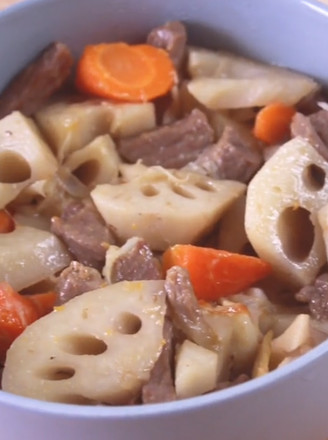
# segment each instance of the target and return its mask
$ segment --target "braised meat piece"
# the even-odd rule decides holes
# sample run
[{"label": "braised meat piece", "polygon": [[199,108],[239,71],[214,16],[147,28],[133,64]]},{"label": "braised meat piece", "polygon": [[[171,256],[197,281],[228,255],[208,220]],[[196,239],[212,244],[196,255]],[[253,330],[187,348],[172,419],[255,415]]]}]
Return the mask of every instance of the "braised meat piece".
[{"label": "braised meat piece", "polygon": [[306,139],[319,153],[326,160],[328,160],[328,111],[324,110],[321,110],[317,112],[308,116],[306,116],[300,113],[296,113],[293,119],[291,126],[291,132],[294,137],[300,136]]},{"label": "braised meat piece", "polygon": [[161,26],[154,28],[149,34],[147,38],[147,43],[151,45],[156,47],[161,48],[167,51],[174,64],[177,69],[180,69],[182,65],[185,58],[186,53],[186,49],[187,35],[185,27],[181,22],[177,21],[170,21]]},{"label": "braised meat piece", "polygon": [[172,266],[167,272],[165,283],[165,288],[172,319],[174,325],[184,333],[187,338],[199,345],[212,350],[219,350],[219,342],[217,337],[213,330],[206,321],[199,306],[193,290],[187,269],[177,266]]},{"label": "braised meat piece", "polygon": [[62,43],[56,42],[50,45],[33,61],[16,76],[5,89],[0,96],[0,119],[15,110],[19,110],[27,116],[29,116],[36,112],[46,101],[52,95],[61,88],[69,76],[73,65],[73,58],[70,51],[66,45]]},{"label": "braised meat piece", "polygon": [[165,125],[148,132],[146,132],[134,137],[122,139],[118,146],[119,153],[127,162],[134,163],[140,159],[146,166],[160,165],[167,168],[181,168],[189,162],[195,160],[201,151],[206,147],[213,143],[214,135],[213,130],[209,124],[205,114],[195,108],[191,113],[182,119],[169,125]]},{"label": "braised meat piece", "polygon": [[110,279],[112,283],[123,281],[150,280],[163,279],[162,272],[159,260],[155,257],[147,243],[142,238],[134,237],[127,241],[125,245],[120,248],[115,254],[111,263],[110,272]]},{"label": "braised meat piece", "polygon": [[103,267],[105,260],[105,255],[109,244],[115,244],[115,238],[111,230],[107,226],[92,203],[73,201],[67,204],[63,210],[61,217],[53,217],[51,223],[51,231],[64,241],[70,251],[78,261],[85,265],[93,267],[99,270]]},{"label": "braised meat piece", "polygon": [[150,379],[142,388],[142,403],[154,403],[171,401],[176,399],[176,395],[173,376],[174,352],[174,333],[173,324],[167,316],[164,323],[163,337],[165,342],[161,353],[151,372]]},{"label": "braised meat piece", "polygon": [[257,171],[263,163],[263,158],[256,146],[256,141],[250,133],[245,129],[238,129],[232,126],[226,126],[221,137],[217,143],[208,147],[200,153],[197,159],[187,165],[186,169],[200,173],[215,179],[221,179],[236,180],[242,182],[247,183]]},{"label": "braised meat piece", "polygon": [[95,269],[91,267],[86,266],[74,260],[67,268],[62,271],[57,280],[55,290],[58,294],[57,305],[61,305],[73,298],[84,293],[101,287],[104,285],[104,281],[99,272]]},{"label": "braised meat piece", "polygon": [[322,321],[328,320],[328,273],[324,273],[315,280],[314,284],[303,287],[300,291],[296,293],[295,298],[302,302],[308,303],[311,315],[317,320]]}]

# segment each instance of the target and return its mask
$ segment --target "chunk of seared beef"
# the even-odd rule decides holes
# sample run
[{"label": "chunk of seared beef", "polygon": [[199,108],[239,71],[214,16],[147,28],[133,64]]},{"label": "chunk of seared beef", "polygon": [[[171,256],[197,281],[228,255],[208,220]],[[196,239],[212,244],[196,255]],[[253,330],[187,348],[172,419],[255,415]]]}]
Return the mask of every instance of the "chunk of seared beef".
[{"label": "chunk of seared beef", "polygon": [[328,160],[328,111],[324,110],[321,110],[317,112],[308,116],[306,116],[300,113],[296,113],[293,118],[291,125],[291,132],[294,137],[300,136],[306,139],[319,153],[325,160]]},{"label": "chunk of seared beef", "polygon": [[60,305],[65,303],[71,299],[86,292],[100,288],[104,285],[104,281],[99,272],[95,269],[84,265],[76,261],[72,261],[69,266],[62,271],[57,280],[55,288],[55,291],[58,292],[57,305]]},{"label": "chunk of seared beef", "polygon": [[59,237],[67,246],[69,250],[80,263],[93,267],[99,270],[104,266],[106,251],[109,245],[115,243],[115,238],[113,233],[105,223],[93,204],[90,202],[70,201],[64,208],[61,217],[53,217],[51,221],[51,231]]},{"label": "chunk of seared beef", "polygon": [[155,403],[172,401],[176,399],[176,394],[175,390],[173,373],[174,357],[174,332],[173,325],[170,319],[167,316],[165,319],[163,333],[164,344],[160,355],[151,372],[149,381],[142,387],[142,403]]},{"label": "chunk of seared beef", "polygon": [[154,130],[146,132],[134,137],[126,138],[121,140],[118,146],[118,150],[121,156],[128,162],[133,163],[140,159],[146,166],[160,165],[167,168],[181,168],[189,162],[195,160],[201,151],[206,147],[213,143],[214,135],[213,130],[209,124],[206,115],[196,108],[191,113],[182,119],[169,125],[165,125]]},{"label": "chunk of seared beef", "polygon": [[16,109],[29,116],[36,112],[46,101],[51,96],[62,87],[69,76],[73,65],[73,58],[71,53],[67,46],[62,43],[56,42],[51,44],[34,60],[15,77],[4,90],[0,96],[0,119]]},{"label": "chunk of seared beef", "polygon": [[147,243],[142,238],[136,237],[131,237],[121,248],[113,250],[109,249],[106,260],[106,264],[107,278],[113,283],[121,281],[152,280],[163,279],[161,266],[159,260],[155,257]]},{"label": "chunk of seared beef", "polygon": [[147,43],[151,45],[156,47],[161,48],[167,51],[172,61],[177,69],[181,68],[185,58],[186,54],[186,50],[187,34],[185,26],[181,22],[177,21],[169,21],[163,25],[155,28],[150,32],[147,38]]},{"label": "chunk of seared beef", "polygon": [[200,173],[215,179],[221,179],[236,180],[242,182],[247,183],[263,164],[263,157],[257,148],[257,142],[248,130],[243,128],[239,129],[229,125],[225,127],[222,135],[217,143],[208,147],[200,153],[196,160],[187,165],[186,169]]},{"label": "chunk of seared beef", "polygon": [[193,289],[187,270],[179,266],[172,266],[167,272],[165,283],[165,290],[173,324],[185,334],[187,338],[199,345],[212,350],[217,350],[221,347],[217,336],[205,319],[200,308]]},{"label": "chunk of seared beef", "polygon": [[302,302],[308,303],[309,307],[310,313],[315,319],[320,321],[324,321],[328,320],[328,273],[324,273],[315,280],[314,284],[303,287],[300,291],[296,293],[295,298]]}]

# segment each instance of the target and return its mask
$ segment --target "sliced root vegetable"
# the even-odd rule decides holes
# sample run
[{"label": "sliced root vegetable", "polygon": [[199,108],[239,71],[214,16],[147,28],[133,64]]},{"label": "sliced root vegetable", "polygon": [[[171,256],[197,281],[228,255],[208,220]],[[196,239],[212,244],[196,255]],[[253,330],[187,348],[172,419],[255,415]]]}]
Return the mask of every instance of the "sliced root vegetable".
[{"label": "sliced root vegetable", "polygon": [[16,339],[8,351],[2,381],[3,389],[12,393],[43,400],[67,403],[87,403],[130,404],[139,396],[142,387],[149,379],[151,371],[163,348],[163,327],[166,310],[163,281],[138,281],[116,283],[110,286],[87,292],[72,299],[46,316],[41,318],[28,327],[21,336]]},{"label": "sliced root vegetable", "polygon": [[224,296],[235,294],[249,287],[256,282],[268,276],[271,272],[271,266],[264,261],[258,258],[239,254],[231,253],[226,251],[200,247],[191,245],[176,245],[167,249],[163,256],[163,266],[165,270],[175,265],[183,267],[188,270],[193,287],[197,298],[207,301],[215,301]]},{"label": "sliced root vegetable", "polygon": [[269,372],[269,367],[271,352],[271,343],[273,336],[273,331],[269,330],[264,336],[258,350],[257,355],[254,362],[252,374],[253,378],[259,377]]},{"label": "sliced root vegetable", "polygon": [[77,88],[83,92],[106,98],[112,98],[124,101],[137,102],[145,102],[162,95],[168,92],[173,86],[176,81],[176,72],[173,64],[166,51],[146,44],[140,45],[129,45],[125,43],[120,42],[95,45],[90,45],[86,47],[78,64],[77,69],[76,82]]},{"label": "sliced root vegetable", "polygon": [[276,102],[267,105],[259,111],[256,117],[253,131],[256,138],[268,144],[275,144],[286,140],[290,132],[290,125],[293,117],[296,112],[295,108],[284,104],[280,102]]},{"label": "sliced root vegetable", "polygon": [[289,285],[300,287],[313,282],[320,269],[326,261],[324,243],[318,219],[318,212],[327,202],[328,180],[328,164],[322,157],[305,139],[297,137],[281,146],[277,152],[269,159],[253,178],[248,187],[246,202],[245,221],[246,233],[251,244],[259,257],[270,263],[277,277]]}]

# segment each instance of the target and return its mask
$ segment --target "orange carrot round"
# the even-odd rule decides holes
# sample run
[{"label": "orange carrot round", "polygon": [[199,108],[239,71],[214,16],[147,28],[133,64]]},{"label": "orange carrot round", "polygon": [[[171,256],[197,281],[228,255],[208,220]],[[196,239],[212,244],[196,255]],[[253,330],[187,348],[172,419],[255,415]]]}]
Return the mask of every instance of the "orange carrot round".
[{"label": "orange carrot round", "polygon": [[272,145],[284,141],[289,133],[291,121],[296,111],[294,107],[286,105],[280,102],[278,102],[269,104],[261,109],[256,116],[253,133],[256,138],[266,143]]},{"label": "orange carrot round", "polygon": [[140,45],[129,45],[125,43],[120,42],[114,43],[92,45],[86,46],[77,66],[76,79],[76,86],[82,92],[106,98],[132,102],[145,102],[162,95],[166,94],[172,87],[176,80],[176,72],[173,64],[166,51],[146,44]]},{"label": "orange carrot round", "polygon": [[235,294],[249,287],[258,281],[264,278],[271,273],[271,266],[259,258],[220,250],[189,245],[176,245],[167,249],[163,256],[163,268],[166,270],[173,266],[178,265],[188,270],[191,282],[193,286],[196,297],[200,300],[209,301],[215,301],[224,296]]},{"label": "orange carrot round", "polygon": [[18,293],[8,284],[2,281],[0,284],[0,364],[4,361],[6,353],[12,342],[22,333],[25,328],[39,317],[36,309],[33,303],[29,299]]},{"label": "orange carrot round", "polygon": [[0,212],[0,233],[5,233],[12,232],[15,228],[15,223],[12,217],[7,210],[3,209],[1,209]]}]

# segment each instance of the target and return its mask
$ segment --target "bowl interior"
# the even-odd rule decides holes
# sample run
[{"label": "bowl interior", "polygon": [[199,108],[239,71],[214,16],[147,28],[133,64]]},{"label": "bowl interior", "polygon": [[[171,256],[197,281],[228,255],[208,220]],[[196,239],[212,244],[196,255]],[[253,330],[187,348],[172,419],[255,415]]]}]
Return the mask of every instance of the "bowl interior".
[{"label": "bowl interior", "polygon": [[[248,0],[243,2],[202,0],[168,0],[161,2],[146,0],[140,2],[125,0],[79,0],[77,9],[77,2],[73,0],[33,0],[8,9],[0,14],[0,58],[2,62],[0,78],[0,90],[13,75],[50,42],[58,40],[68,43],[76,56],[86,44],[115,40],[142,42],[151,28],[168,20],[177,19],[182,20],[187,26],[191,43],[206,47],[217,48],[223,47],[265,61],[289,67],[311,75],[323,83],[327,83],[328,59],[326,52],[327,17],[328,9],[314,0],[274,0],[270,1]],[[56,404],[48,404],[49,411],[71,413],[77,412],[98,415],[104,414],[121,415],[144,415],[166,411],[177,411],[184,408],[232,399],[241,394],[248,394],[259,388],[270,387],[273,382],[289,377],[297,370],[320,359],[328,349],[327,341],[308,354],[283,369],[235,388],[177,403],[155,405],[144,408],[87,408]],[[45,404],[9,394],[0,391],[0,402],[45,410]]]}]

